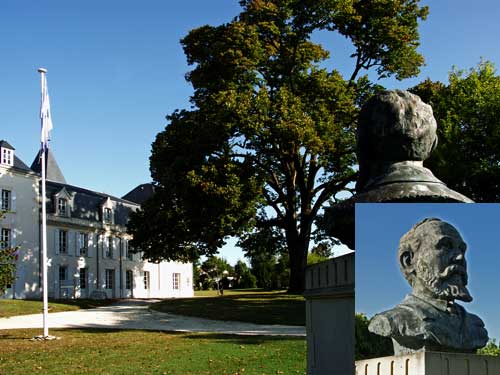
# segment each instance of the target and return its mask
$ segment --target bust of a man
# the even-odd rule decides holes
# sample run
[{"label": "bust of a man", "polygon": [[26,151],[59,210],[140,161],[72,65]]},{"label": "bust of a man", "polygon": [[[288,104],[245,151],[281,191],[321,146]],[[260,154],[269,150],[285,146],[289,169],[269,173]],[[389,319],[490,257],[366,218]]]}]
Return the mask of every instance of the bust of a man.
[{"label": "bust of a man", "polygon": [[468,313],[456,300],[469,302],[473,299],[467,288],[468,279],[465,252],[467,247],[457,229],[450,224],[435,218],[428,218],[416,224],[401,238],[398,253],[398,258],[401,271],[412,288],[412,292],[398,305],[392,309],[375,315],[369,326],[370,331],[382,336],[391,337],[394,344],[395,355],[403,354],[423,349],[438,351],[473,352],[487,344],[488,335],[483,322],[478,316]]},{"label": "bust of a man", "polygon": [[450,189],[427,168],[423,167],[423,162],[428,158],[436,147],[438,140],[436,132],[437,126],[431,106],[426,104],[417,96],[407,91],[397,90],[380,92],[367,101],[360,111],[357,132],[357,152],[359,164],[359,176],[356,187],[358,193],[356,202],[430,201],[443,202],[472,202],[470,199]]}]

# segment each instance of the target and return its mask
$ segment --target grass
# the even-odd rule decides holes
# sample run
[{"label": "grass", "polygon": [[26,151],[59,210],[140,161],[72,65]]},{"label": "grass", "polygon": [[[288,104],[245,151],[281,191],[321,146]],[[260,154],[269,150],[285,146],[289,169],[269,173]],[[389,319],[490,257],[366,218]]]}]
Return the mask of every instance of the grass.
[{"label": "grass", "polygon": [[51,374],[157,374],[180,375],[241,375],[306,374],[306,344],[304,338],[285,338],[257,337],[211,334],[194,334],[139,331],[73,330],[54,330],[50,332],[62,339],[48,342],[35,342],[28,340],[39,332],[39,330],[0,330],[0,375],[7,374],[11,375],[32,373]]},{"label": "grass", "polygon": [[305,301],[302,295],[292,295],[282,291],[276,292],[264,292],[260,290],[224,290],[224,296],[217,296],[217,291],[210,291],[196,292],[195,298],[170,299],[153,304],[149,307],[158,311],[190,316],[221,320],[249,322],[263,324],[305,325]]},{"label": "grass", "polygon": [[[11,316],[33,314],[42,313],[43,305],[42,301],[36,300],[24,300],[2,299],[0,301],[0,318],[11,317]],[[49,312],[54,312],[73,311],[75,310],[92,308],[109,305],[111,303],[115,300],[101,300],[79,299],[75,299],[73,300],[65,300],[49,301]]]}]

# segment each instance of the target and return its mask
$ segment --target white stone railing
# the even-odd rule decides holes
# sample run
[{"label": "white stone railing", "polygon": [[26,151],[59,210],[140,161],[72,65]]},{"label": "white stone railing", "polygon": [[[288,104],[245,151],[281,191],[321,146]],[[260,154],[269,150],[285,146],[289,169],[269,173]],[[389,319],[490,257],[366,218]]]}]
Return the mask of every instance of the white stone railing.
[{"label": "white stone railing", "polygon": [[355,275],[355,261],[354,253],[343,255],[329,260],[306,267],[306,290],[311,291],[319,289],[354,285]]},{"label": "white stone railing", "polygon": [[471,354],[430,352],[424,351],[406,355],[385,357],[356,361],[355,365],[356,369],[356,375],[500,375],[500,357],[476,355]]}]

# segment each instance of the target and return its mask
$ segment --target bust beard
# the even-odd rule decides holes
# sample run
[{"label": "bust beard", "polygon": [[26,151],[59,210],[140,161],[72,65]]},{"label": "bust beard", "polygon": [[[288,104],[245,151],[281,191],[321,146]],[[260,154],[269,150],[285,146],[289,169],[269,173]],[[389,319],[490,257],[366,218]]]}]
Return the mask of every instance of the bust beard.
[{"label": "bust beard", "polygon": [[[448,301],[452,301],[456,299],[468,302],[472,301],[472,297],[466,286],[468,281],[467,272],[464,266],[457,264],[452,264],[448,266],[441,272],[437,272],[429,267],[425,261],[418,261],[416,265],[418,278],[425,287],[432,295],[436,299]],[[415,296],[420,294],[418,290],[414,290]]]}]

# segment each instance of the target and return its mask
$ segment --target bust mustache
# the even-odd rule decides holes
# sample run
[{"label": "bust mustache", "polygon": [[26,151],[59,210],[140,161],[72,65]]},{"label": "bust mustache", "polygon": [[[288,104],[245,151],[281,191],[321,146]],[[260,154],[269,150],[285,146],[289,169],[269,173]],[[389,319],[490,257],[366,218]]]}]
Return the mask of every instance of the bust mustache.
[{"label": "bust mustache", "polygon": [[[434,275],[421,265],[416,266],[420,268],[420,276],[423,282],[434,298],[447,301],[460,300],[466,302],[471,302],[473,298],[467,288],[468,276],[466,266],[458,263],[452,263],[441,272]],[[423,293],[419,290],[415,291],[415,295],[422,295]]]}]

